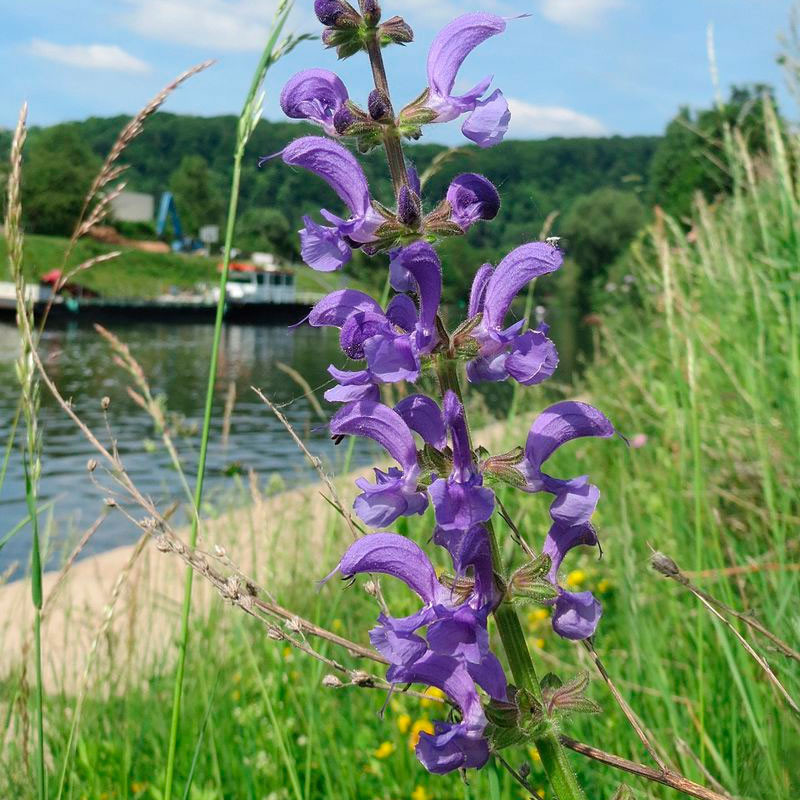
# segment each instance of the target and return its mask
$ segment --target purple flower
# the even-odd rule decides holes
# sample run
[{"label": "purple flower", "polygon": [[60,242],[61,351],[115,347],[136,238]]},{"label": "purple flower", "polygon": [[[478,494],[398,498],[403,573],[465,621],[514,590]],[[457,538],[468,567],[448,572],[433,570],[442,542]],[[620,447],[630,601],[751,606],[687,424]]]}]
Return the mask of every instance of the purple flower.
[{"label": "purple flower", "polygon": [[574,640],[584,639],[593,635],[602,614],[602,605],[590,592],[571,593],[565,590],[558,584],[558,572],[565,557],[570,550],[579,546],[598,546],[598,540],[596,532],[590,521],[599,497],[599,490],[594,485],[588,484],[566,490],[554,500],[550,510],[553,523],[545,541],[542,552],[550,556],[552,564],[548,579],[557,587],[559,594],[555,601],[552,622],[554,630],[562,637]]},{"label": "purple flower", "polygon": [[[326,227],[313,223],[308,217],[304,218],[306,227],[300,231],[301,241],[301,254],[306,264],[319,271],[332,271],[340,268],[351,259],[351,247],[369,243],[375,240],[375,233],[384,220],[373,207],[366,177],[360,164],[350,152],[339,143],[325,138],[311,136],[298,139],[292,142],[278,154],[287,165],[303,167],[325,180],[347,206],[352,215],[345,220],[324,209],[321,214],[332,226]],[[261,158],[259,165],[263,164],[274,156]]]},{"label": "purple flower", "polygon": [[557,519],[568,522],[572,513],[572,519],[580,519],[587,504],[591,504],[591,497],[584,495],[583,507],[580,502],[580,496],[574,493],[588,484],[587,476],[571,479],[554,478],[542,472],[542,466],[559,447],[577,438],[590,437],[610,438],[615,432],[613,425],[599,410],[585,403],[566,401],[551,406],[539,415],[530,428],[525,447],[525,459],[519,467],[528,482],[524,490],[531,492],[545,491],[558,496],[570,491],[572,495],[555,501]]},{"label": "purple flower", "polygon": [[462,131],[466,137],[481,147],[490,147],[501,141],[508,128],[510,114],[507,103],[501,92],[497,90],[487,98],[482,98],[492,82],[491,76],[484,79],[464,95],[453,95],[453,90],[458,72],[463,62],[473,49],[489,38],[504,31],[507,23],[502,17],[485,13],[470,13],[459,17],[447,25],[436,37],[429,52],[427,66],[429,86],[429,95],[425,102],[425,106],[438,114],[434,122],[448,122],[466,113],[470,115],[462,126]]},{"label": "purple flower", "polygon": [[437,534],[441,543],[450,549],[452,544],[478,525],[490,519],[494,509],[494,493],[489,489],[482,487],[483,479],[475,464],[470,445],[463,407],[454,393],[448,390],[444,399],[444,417],[451,434],[453,457],[453,468],[449,477],[435,480],[429,490],[433,502],[438,530]]},{"label": "purple flower", "polygon": [[554,344],[547,336],[548,326],[542,325],[537,329],[520,333],[526,321],[522,319],[504,330],[503,325],[514,298],[533,279],[556,270],[562,265],[563,257],[558,249],[541,241],[521,246],[506,256],[494,271],[490,265],[484,265],[475,276],[470,297],[469,313],[472,317],[482,312],[481,322],[472,334],[480,346],[479,356],[468,364],[468,376],[471,382],[502,381],[510,377],[524,385],[534,385],[542,382],[553,374],[558,364],[558,356]]},{"label": "purple flower", "polygon": [[381,527],[390,525],[401,516],[424,513],[429,501],[425,490],[420,491],[418,485],[420,474],[415,443],[411,430],[398,413],[386,406],[369,400],[362,400],[345,406],[331,419],[330,428],[332,436],[352,435],[370,438],[382,446],[402,468],[391,467],[387,472],[375,468],[375,484],[363,479],[357,479],[356,484],[362,491],[354,503],[354,508],[359,517],[370,527]]},{"label": "purple flower", "polygon": [[288,81],[280,96],[280,104],[286,116],[295,119],[306,119],[323,127],[326,133],[332,136],[338,135],[334,123],[334,117],[348,100],[348,92],[342,81],[333,72],[323,69],[310,69],[299,72]]},{"label": "purple flower", "polygon": [[411,430],[419,434],[425,442],[440,451],[444,450],[447,444],[447,437],[444,419],[438,404],[432,399],[424,395],[415,394],[408,396],[399,402],[394,409],[405,422]]},{"label": "purple flower", "polygon": [[447,193],[446,198],[452,209],[451,219],[466,231],[477,221],[494,219],[498,214],[500,206],[500,198],[496,188],[489,180],[482,176],[474,173],[466,173],[456,177],[451,183]]},{"label": "purple flower", "polygon": [[[386,678],[394,684],[418,683],[439,688],[457,705],[462,719],[456,723],[436,722],[434,734],[423,734],[417,747],[418,760],[431,772],[444,773],[460,768],[480,768],[488,759],[488,745],[483,736],[486,722],[476,684],[481,686],[495,699],[506,700],[507,685],[500,663],[490,651],[486,623],[493,606],[476,588],[464,602],[454,602],[453,593],[438,582],[435,571],[426,555],[416,544],[405,538],[392,533],[377,533],[359,539],[345,554],[336,569],[347,579],[361,573],[380,573],[399,578],[420,597],[424,605],[415,615],[397,619],[381,613],[378,626],[369,633],[372,644],[391,662]],[[488,568],[491,572],[491,562],[487,547]],[[425,638],[417,632],[426,627]]]},{"label": "purple flower", "polygon": [[[406,295],[401,294],[394,297],[385,311],[369,296],[354,290],[338,290],[325,297],[311,311],[307,321],[313,326],[331,326],[340,328],[340,343],[343,350],[352,360],[367,360],[366,370],[344,373],[334,368],[328,369],[341,385],[325,394],[328,400],[352,399],[352,392],[341,392],[342,386],[374,387],[382,383],[418,380],[421,368],[421,357],[432,353],[439,341],[436,324],[442,289],[441,265],[432,246],[423,242],[417,242],[399,251],[395,256],[410,289],[414,290],[418,299],[418,306]],[[363,388],[360,392],[377,400],[376,390]]]},{"label": "purple flower", "polygon": [[525,448],[525,458],[519,468],[527,480],[526,491],[533,492],[545,491],[555,496],[549,511],[553,522],[542,550],[551,557],[552,563],[549,579],[559,589],[552,620],[554,631],[567,639],[583,639],[593,635],[602,614],[602,606],[590,592],[570,593],[558,585],[558,571],[567,553],[576,546],[598,546],[597,534],[590,521],[599,499],[599,490],[584,476],[571,479],[554,478],[542,471],[542,466],[555,451],[564,444],[575,439],[589,436],[610,438],[615,432],[612,424],[600,411],[584,403],[568,401],[553,405],[540,414],[531,426]]}]

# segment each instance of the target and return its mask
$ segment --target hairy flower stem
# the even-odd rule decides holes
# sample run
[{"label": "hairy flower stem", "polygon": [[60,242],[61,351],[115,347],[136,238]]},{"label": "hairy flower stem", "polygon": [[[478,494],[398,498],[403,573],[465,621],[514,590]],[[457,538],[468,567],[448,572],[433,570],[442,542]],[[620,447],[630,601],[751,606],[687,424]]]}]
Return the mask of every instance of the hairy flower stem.
[{"label": "hairy flower stem", "polygon": [[[494,613],[502,644],[516,685],[527,690],[543,705],[542,691],[517,613],[510,601],[504,599]],[[585,796],[568,761],[566,753],[554,728],[550,727],[534,739],[553,792],[558,800],[585,800]],[[457,362],[443,354],[437,359],[436,368],[442,395],[448,390],[454,391],[461,401],[462,395]],[[495,574],[504,577],[503,560],[491,519],[487,525]]]},{"label": "hairy flower stem", "polygon": [[[395,195],[404,186],[408,186],[408,179],[400,136],[395,125],[391,124],[384,126],[383,142],[392,179]],[[367,41],[367,51],[372,69],[375,86],[389,102],[389,116],[394,117],[394,112],[391,102],[387,77],[378,36],[378,29],[370,29]]]}]

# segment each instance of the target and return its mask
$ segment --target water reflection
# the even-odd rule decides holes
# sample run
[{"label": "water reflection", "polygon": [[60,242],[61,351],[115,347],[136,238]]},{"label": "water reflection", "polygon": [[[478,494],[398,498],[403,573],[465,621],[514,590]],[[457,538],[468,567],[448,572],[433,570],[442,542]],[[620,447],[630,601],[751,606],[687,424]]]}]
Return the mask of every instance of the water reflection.
[{"label": "water reflection", "polygon": [[[223,331],[208,468],[208,497],[214,500],[234,488],[231,465],[243,470],[254,468],[265,483],[277,473],[288,482],[311,480],[310,470],[278,421],[267,411],[250,387],[257,386],[284,409],[293,426],[333,468],[340,466],[345,453],[332,445],[301,388],[276,367],[277,361],[291,365],[315,388],[328,384],[327,365],[342,362],[335,333],[305,328],[290,333],[285,327],[229,326]],[[133,480],[142,491],[160,500],[182,499],[180,484],[150,420],[125,391],[131,381],[111,361],[108,346],[90,327],[74,326],[44,333],[40,352],[51,376],[79,414],[107,446],[113,438]],[[206,384],[207,360],[213,332],[211,326],[147,324],[132,326],[109,326],[129,347],[149,379],[154,395],[162,396],[181,434],[178,441],[188,476],[194,477]],[[101,513],[103,493],[87,476],[86,462],[97,454],[47,393],[43,393],[41,420],[44,452],[41,502],[54,501],[57,537],[86,527]],[[16,329],[0,324],[0,433],[5,444],[16,409],[18,393],[13,367],[18,350]],[[15,449],[0,496],[0,538],[26,516],[21,454]],[[135,540],[136,530],[119,515],[113,513],[99,530],[87,552],[94,552]],[[0,571],[15,561],[25,563],[30,545],[27,528],[11,540],[0,553]],[[222,443],[223,411],[232,383],[236,396],[227,446]],[[375,455],[363,443],[355,450],[355,463],[363,463]],[[107,432],[100,400],[106,395],[111,401],[108,413],[111,432]],[[95,475],[105,486],[113,483],[98,469]]]}]

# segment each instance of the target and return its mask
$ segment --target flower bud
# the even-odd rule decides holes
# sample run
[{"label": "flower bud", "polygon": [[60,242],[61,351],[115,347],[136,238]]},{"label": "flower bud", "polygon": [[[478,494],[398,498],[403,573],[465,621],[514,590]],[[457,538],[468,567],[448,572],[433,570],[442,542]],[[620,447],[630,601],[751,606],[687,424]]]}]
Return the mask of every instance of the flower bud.
[{"label": "flower bud", "polygon": [[389,100],[385,94],[379,89],[374,89],[370,94],[368,100],[368,110],[372,119],[378,121],[382,120],[389,116],[391,112],[391,105]]},{"label": "flower bud", "polygon": [[322,685],[327,688],[340,688],[344,685],[342,681],[336,676],[332,674],[326,674],[322,680]]},{"label": "flower bud", "polygon": [[315,0],[314,6],[315,14],[322,24],[331,27],[354,27],[358,25],[360,19],[358,14],[352,6],[343,0]]},{"label": "flower bud", "polygon": [[101,400],[101,407],[103,411],[106,411],[110,407],[111,401],[109,397],[108,396],[104,396]]},{"label": "flower bud", "polygon": [[381,10],[379,3],[375,0],[363,0],[361,5],[364,18],[367,24],[374,27],[380,22]]},{"label": "flower bud", "polygon": [[380,25],[379,30],[382,39],[387,43],[392,43],[404,45],[413,41],[414,37],[413,29],[399,16],[395,16]]},{"label": "flower bud", "polygon": [[334,115],[333,120],[333,124],[336,131],[339,135],[345,135],[347,131],[355,121],[355,117],[347,106],[342,106]]},{"label": "flower bud", "polygon": [[422,210],[419,196],[407,186],[403,185],[398,193],[397,208],[397,215],[400,222],[405,225],[411,228],[418,228],[421,221]]},{"label": "flower bud", "polygon": [[674,561],[668,556],[659,552],[655,552],[651,557],[651,566],[657,571],[666,577],[675,578],[681,575],[680,569]]},{"label": "flower bud", "polygon": [[88,460],[87,465],[87,470],[91,473],[95,471],[97,469],[98,463],[94,458]]}]

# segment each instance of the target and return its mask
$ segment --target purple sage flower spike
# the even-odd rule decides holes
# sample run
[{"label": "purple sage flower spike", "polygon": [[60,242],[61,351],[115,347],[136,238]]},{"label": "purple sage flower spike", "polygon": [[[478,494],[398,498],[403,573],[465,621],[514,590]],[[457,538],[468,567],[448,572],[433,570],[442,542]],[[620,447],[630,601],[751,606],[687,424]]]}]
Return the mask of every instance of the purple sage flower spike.
[{"label": "purple sage flower spike", "polygon": [[447,193],[446,198],[452,210],[451,219],[465,231],[479,220],[490,220],[496,217],[500,208],[500,198],[496,188],[488,179],[475,173],[466,173],[456,177],[451,183]]},{"label": "purple sage flower spike", "polygon": [[507,104],[499,91],[483,102],[480,97],[487,91],[492,79],[490,75],[462,96],[452,94],[458,72],[463,62],[472,50],[487,39],[504,31],[506,27],[506,21],[497,15],[482,13],[470,13],[457,18],[446,26],[436,37],[429,52],[427,66],[429,85],[429,96],[424,104],[438,115],[433,122],[448,122],[466,113],[471,114],[462,128],[465,136],[483,148],[492,146],[501,140],[507,130],[510,117]]},{"label": "purple sage flower spike", "polygon": [[610,438],[615,432],[613,425],[599,410],[587,404],[573,401],[565,401],[551,406],[539,415],[531,426],[525,447],[525,460],[518,467],[527,479],[526,491],[533,492],[546,491],[558,496],[568,489],[583,486],[588,482],[588,478],[562,479],[553,478],[542,471],[542,466],[553,453],[564,444],[577,438],[588,437]]},{"label": "purple sage flower spike", "polygon": [[411,430],[399,414],[382,404],[368,401],[360,401],[343,407],[331,420],[330,429],[332,435],[352,435],[370,438],[382,446],[401,466],[402,470],[392,467],[386,472],[375,468],[376,483],[371,483],[364,479],[357,480],[356,485],[363,491],[355,501],[354,508],[359,517],[370,527],[382,527],[390,525],[399,517],[423,513],[428,505],[427,493],[418,490],[418,481],[420,474],[415,443]]},{"label": "purple sage flower spike", "polygon": [[281,107],[286,116],[295,119],[305,119],[322,126],[328,135],[337,136],[337,131],[334,125],[334,117],[347,101],[349,96],[345,85],[335,73],[324,69],[309,69],[297,73],[287,82],[280,96]]},{"label": "purple sage flower spike", "polygon": [[489,520],[494,510],[494,494],[489,488],[483,488],[483,478],[475,465],[470,447],[463,407],[454,393],[448,390],[444,399],[444,417],[451,434],[453,454],[453,469],[450,477],[437,479],[429,488],[434,507],[437,525],[444,532],[465,534],[475,526]]},{"label": "purple sage flower spike", "polygon": [[442,413],[438,405],[432,398],[419,394],[410,395],[399,402],[394,409],[403,419],[411,430],[419,434],[424,442],[441,451],[446,447],[447,441],[446,427]]}]

